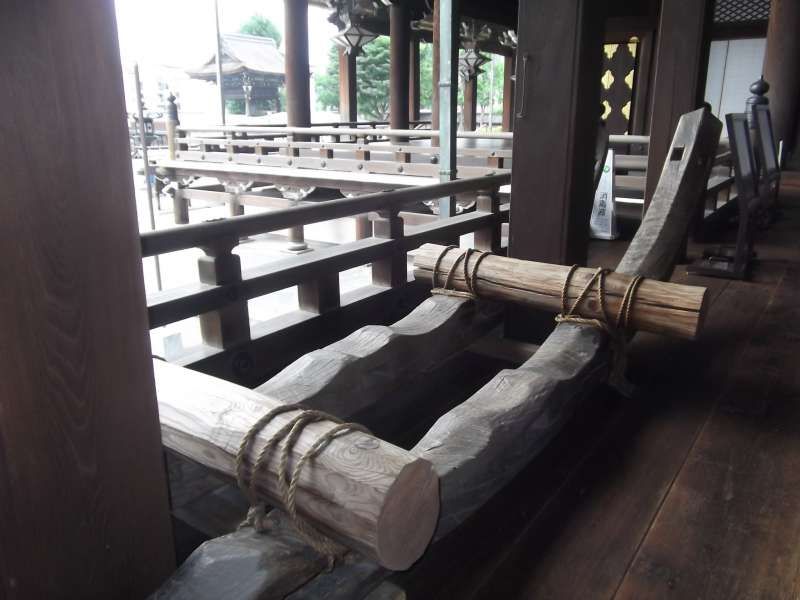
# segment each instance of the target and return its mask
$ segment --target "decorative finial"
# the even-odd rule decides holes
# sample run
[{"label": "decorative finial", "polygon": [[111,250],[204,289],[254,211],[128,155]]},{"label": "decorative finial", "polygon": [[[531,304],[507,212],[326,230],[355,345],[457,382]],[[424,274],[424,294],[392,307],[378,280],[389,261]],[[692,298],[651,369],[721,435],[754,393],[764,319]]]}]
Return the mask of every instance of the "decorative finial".
[{"label": "decorative finial", "polygon": [[176,123],[179,123],[178,110],[176,103],[176,97],[171,91],[167,99],[167,119]]},{"label": "decorative finial", "polygon": [[770,88],[769,84],[764,80],[763,75],[760,78],[749,86],[749,90],[753,95],[748,98],[746,102],[746,112],[748,123],[752,129],[755,126],[753,116],[753,107],[761,105],[769,105],[769,100],[766,95]]}]

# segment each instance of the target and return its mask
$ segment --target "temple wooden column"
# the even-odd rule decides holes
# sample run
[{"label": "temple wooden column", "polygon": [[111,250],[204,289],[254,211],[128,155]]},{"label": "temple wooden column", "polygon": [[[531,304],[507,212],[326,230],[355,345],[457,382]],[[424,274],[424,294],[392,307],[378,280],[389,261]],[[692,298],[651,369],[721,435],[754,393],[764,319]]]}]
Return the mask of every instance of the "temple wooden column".
[{"label": "temple wooden column", "polygon": [[502,107],[502,131],[513,131],[514,115],[513,116],[514,104],[514,82],[513,78],[515,66],[515,54],[504,56],[503,106]]},{"label": "temple wooden column", "polygon": [[[513,152],[515,157],[525,157],[525,168],[513,168],[510,224],[509,257],[564,264],[585,264],[587,259],[589,225],[593,196],[592,180],[595,140],[598,128],[601,59],[605,17],[603,3],[592,0],[540,0],[519,3],[519,16]],[[552,319],[538,320],[526,311],[512,310],[507,323],[506,334],[520,338],[537,338],[552,328]]]},{"label": "temple wooden column", "polygon": [[[440,65],[440,45],[439,41],[440,33],[440,0],[432,0],[433,8],[432,56],[432,94],[431,117],[431,128],[438,131],[439,125],[439,100],[440,94],[439,87]],[[431,145],[438,145],[438,138],[433,137],[431,141]]]},{"label": "temple wooden column", "polygon": [[651,90],[650,137],[644,210],[646,210],[654,192],[680,115],[695,109],[702,104],[707,67],[709,42],[707,32],[712,18],[713,0],[662,0],[657,40],[654,77]]},{"label": "temple wooden column", "polygon": [[420,40],[418,35],[414,34],[411,37],[409,55],[409,66],[410,70],[409,75],[409,121],[418,121],[420,118]]},{"label": "temple wooden column", "polygon": [[464,90],[463,94],[464,102],[462,109],[462,128],[466,131],[475,131],[477,118],[477,74],[464,80]]},{"label": "temple wooden column", "polygon": [[6,1],[0,5],[0,73],[5,91],[0,97],[3,135],[14,142],[0,145],[0,175],[4,188],[0,211],[0,348],[0,598],[145,598],[174,570],[174,553],[153,373],[114,4],[113,0],[73,0],[69,2]]},{"label": "temple wooden column", "polygon": [[358,118],[357,115],[357,71],[356,62],[357,56],[356,49],[347,54],[341,46],[338,50],[339,56],[339,108],[340,120],[344,122],[356,122]]},{"label": "temple wooden column", "polygon": [[[308,42],[308,0],[285,0],[285,87],[287,107],[287,122],[288,126],[306,127],[311,124],[310,105],[310,76]],[[289,249],[301,249],[305,247],[304,232],[302,226],[288,230]],[[301,297],[304,292],[300,291]]]},{"label": "temple wooden column", "polygon": [[308,0],[285,0],[285,84],[287,108],[287,125],[304,127],[310,125],[310,78],[308,40]]},{"label": "temple wooden column", "polygon": [[409,60],[410,56],[409,51],[411,34],[410,27],[410,9],[407,1],[396,1],[389,7],[390,37],[390,129],[407,129],[409,125],[409,81],[410,75]]},{"label": "temple wooden column", "polygon": [[[800,57],[800,3],[796,0],[771,0],[770,12],[763,72],[764,77],[771,87],[768,93],[770,109],[776,142],[784,140],[784,157],[791,158],[800,106]],[[793,159],[792,163],[799,162]]]}]

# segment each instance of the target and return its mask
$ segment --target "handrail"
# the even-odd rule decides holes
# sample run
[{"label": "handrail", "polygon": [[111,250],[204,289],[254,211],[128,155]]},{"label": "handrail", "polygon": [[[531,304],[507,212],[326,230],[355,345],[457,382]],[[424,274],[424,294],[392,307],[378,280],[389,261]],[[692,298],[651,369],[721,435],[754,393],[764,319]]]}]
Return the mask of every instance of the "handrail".
[{"label": "handrail", "polygon": [[229,237],[241,237],[286,229],[329,220],[383,210],[397,209],[408,204],[425,200],[433,200],[466,192],[497,188],[511,182],[511,173],[504,173],[416,187],[310,204],[258,214],[237,216],[222,220],[203,222],[143,233],[141,237],[142,256],[147,257],[194,247],[200,247],[220,238]]},{"label": "handrail", "polygon": [[[315,126],[305,127],[292,127],[264,126],[256,125],[254,126],[216,126],[190,127],[178,126],[176,130],[186,132],[194,131],[205,132],[232,133],[280,134],[293,135],[350,135],[363,137],[368,136],[388,136],[405,137],[409,136],[426,137],[439,137],[439,130],[429,129],[356,128]],[[468,139],[496,139],[513,140],[513,132],[457,131],[457,137]],[[609,143],[618,144],[649,144],[649,136],[643,135],[625,135],[609,135]]]}]

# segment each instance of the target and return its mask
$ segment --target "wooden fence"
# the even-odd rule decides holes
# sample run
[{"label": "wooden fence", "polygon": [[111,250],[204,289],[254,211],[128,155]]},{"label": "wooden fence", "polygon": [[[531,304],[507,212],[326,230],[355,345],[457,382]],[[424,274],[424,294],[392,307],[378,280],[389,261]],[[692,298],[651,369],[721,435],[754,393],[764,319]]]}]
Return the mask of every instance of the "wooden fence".
[{"label": "wooden fence", "polygon": [[[502,222],[508,221],[508,206],[500,204],[498,188],[510,182],[510,173],[495,175],[295,206],[262,213],[204,222],[150,232],[141,235],[142,256],[147,257],[192,248],[201,248],[205,254],[198,259],[199,282],[148,296],[149,327],[154,328],[199,315],[203,344],[175,362],[245,385],[255,386],[297,357],[364,324],[388,322],[408,311],[426,294],[422,287],[408,283],[406,252],[428,242],[457,243],[458,236],[474,232],[475,248],[499,251]],[[238,254],[233,253],[241,238],[367,213],[372,215],[374,236],[337,246],[291,257],[243,272]],[[476,194],[476,211],[406,227],[399,211],[409,204],[467,193]],[[299,310],[250,328],[247,300],[298,285]],[[365,264],[372,264],[372,284],[348,294],[339,293],[339,272]]]}]

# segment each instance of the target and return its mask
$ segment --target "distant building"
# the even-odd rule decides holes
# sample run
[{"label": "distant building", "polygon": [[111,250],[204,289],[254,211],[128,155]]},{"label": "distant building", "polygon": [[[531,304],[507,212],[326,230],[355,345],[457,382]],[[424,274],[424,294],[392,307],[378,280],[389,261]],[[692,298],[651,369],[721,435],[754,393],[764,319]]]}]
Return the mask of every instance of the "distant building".
[{"label": "distant building", "polygon": [[[242,103],[245,116],[281,111],[280,88],[284,83],[284,57],[273,39],[245,34],[222,34],[222,59],[223,87],[225,99]],[[216,82],[216,54],[198,69],[186,72],[192,78]]]}]

